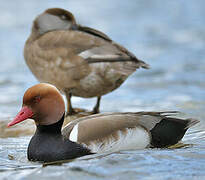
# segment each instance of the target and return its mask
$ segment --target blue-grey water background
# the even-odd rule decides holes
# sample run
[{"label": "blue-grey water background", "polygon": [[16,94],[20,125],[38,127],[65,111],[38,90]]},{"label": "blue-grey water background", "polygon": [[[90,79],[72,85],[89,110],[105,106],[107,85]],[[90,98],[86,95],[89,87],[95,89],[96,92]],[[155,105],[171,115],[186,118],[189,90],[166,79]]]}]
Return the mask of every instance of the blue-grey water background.
[{"label": "blue-grey water background", "polygon": [[[118,0],[86,0],[61,0],[57,1],[47,0],[0,0],[0,80],[0,120],[15,116],[21,105],[23,93],[26,89],[37,82],[25,64],[23,54],[24,43],[29,35],[33,19],[44,10],[51,7],[60,7],[71,11],[75,16],[78,23],[98,29],[104,32],[114,40],[127,48],[138,57],[151,65],[151,70],[138,70],[117,90],[103,97],[101,105],[101,111],[120,111],[177,110],[184,112],[180,117],[195,117],[202,122],[189,130],[183,140],[184,143],[193,144],[191,147],[172,150],[149,149],[145,150],[119,152],[102,157],[94,157],[90,159],[77,159],[76,161],[59,166],[49,166],[44,168],[39,164],[28,162],[26,156],[26,150],[30,137],[0,138],[0,180],[13,179],[17,180],[24,179],[68,179],[155,179],[205,179],[205,107],[205,0],[174,0],[170,1],[158,0],[147,1],[143,0],[132,0],[128,1]],[[92,108],[95,102],[95,98],[89,99],[73,98],[73,105],[77,107]],[[14,160],[8,157],[9,153],[14,156]]]}]

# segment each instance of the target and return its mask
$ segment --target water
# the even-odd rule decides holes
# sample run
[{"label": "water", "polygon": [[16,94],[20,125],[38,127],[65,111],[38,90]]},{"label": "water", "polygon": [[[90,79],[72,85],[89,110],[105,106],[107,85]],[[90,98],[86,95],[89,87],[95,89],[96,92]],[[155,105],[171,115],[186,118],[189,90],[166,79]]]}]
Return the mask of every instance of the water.
[{"label": "water", "polygon": [[[0,47],[1,51],[0,56],[1,61],[0,76],[0,115],[1,125],[6,120],[13,117],[20,108],[23,94],[26,89],[38,82],[28,69],[23,58],[23,46],[30,32],[31,24],[36,15],[50,7],[59,7],[68,9],[74,13],[79,23],[96,28],[104,32],[117,42],[125,46],[139,58],[150,64],[153,69],[147,70],[138,70],[117,90],[103,97],[101,107],[102,112],[112,111],[170,110],[177,110],[182,111],[181,117],[195,117],[202,122],[189,130],[182,142],[194,145],[185,148],[168,150],[151,149],[136,151],[125,151],[99,157],[80,158],[70,163],[66,163],[60,166],[48,166],[43,168],[41,164],[28,162],[26,156],[26,149],[31,136],[0,138],[0,179],[47,179],[94,179],[205,179],[204,165],[205,161],[205,115],[204,111],[205,103],[205,33],[204,10],[205,4],[203,0],[194,1],[178,0],[167,1],[159,0],[151,1],[137,0],[123,1],[115,0],[111,1],[107,0],[102,1],[96,0],[85,1],[81,0],[77,1],[72,0],[68,1],[62,0],[58,2],[37,0],[33,1],[20,0],[10,1],[0,0],[0,31],[1,35]],[[91,99],[74,98],[73,102],[76,107],[92,108],[95,102],[95,98]],[[1,129],[1,133],[5,130]]]}]

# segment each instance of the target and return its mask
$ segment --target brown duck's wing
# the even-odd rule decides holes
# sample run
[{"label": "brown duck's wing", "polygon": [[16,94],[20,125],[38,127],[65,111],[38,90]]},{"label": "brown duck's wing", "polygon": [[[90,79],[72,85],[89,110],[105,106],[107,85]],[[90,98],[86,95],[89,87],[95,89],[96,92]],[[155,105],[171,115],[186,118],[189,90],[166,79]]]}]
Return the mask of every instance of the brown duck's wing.
[{"label": "brown duck's wing", "polygon": [[132,118],[127,117],[123,117],[115,115],[116,116],[102,116],[95,118],[90,118],[84,119],[84,120],[69,124],[64,128],[62,132],[63,134],[66,138],[70,138],[71,132],[73,130],[77,127],[77,138],[75,139],[77,142],[87,144],[87,145],[91,142],[96,140],[100,140],[100,141],[114,135],[117,131],[122,131],[126,129],[127,128],[134,128],[138,126],[140,126],[136,120],[132,120]]},{"label": "brown duck's wing", "polygon": [[82,31],[86,33],[88,33],[92,35],[96,36],[110,42],[112,42],[112,40],[105,34],[100,31],[89,27],[83,26],[78,25],[78,26],[77,30]]},{"label": "brown duck's wing", "polygon": [[116,57],[102,57],[102,56],[98,58],[89,58],[89,63],[93,63],[101,61],[101,62],[105,62],[128,61],[133,61],[139,64],[142,68],[149,69],[149,65],[147,64],[143,61],[136,58],[135,55],[128,51],[127,49],[120,45],[114,42],[105,34],[100,31],[97,30],[89,27],[81,26],[79,24],[78,29],[79,30],[85,32],[89,34],[103,39],[111,43],[116,48],[122,53],[126,54],[129,57],[124,57],[120,56]]},{"label": "brown duck's wing", "polygon": [[83,143],[88,145],[95,141],[99,141],[104,142],[105,139],[109,140],[110,137],[119,138],[117,132],[120,131],[123,133],[127,133],[127,129],[132,129],[137,127],[141,127],[145,129],[152,137],[152,141],[151,143],[153,147],[167,147],[168,145],[172,145],[176,143],[181,139],[188,128],[198,123],[200,121],[193,119],[181,119],[173,117],[173,115],[177,114],[177,111],[166,111],[164,112],[141,112],[133,113],[129,112],[127,113],[108,113],[88,116],[86,117],[80,118],[72,122],[65,127],[62,132],[65,138],[70,138],[70,134],[74,127],[77,127],[77,133],[76,142]]},{"label": "brown duck's wing", "polygon": [[[43,35],[33,43],[32,42],[32,46],[36,46],[41,52],[44,56],[48,56],[47,53],[51,54],[48,58],[53,57],[64,57],[68,59],[69,57],[78,56],[88,61],[85,62],[91,63],[108,62],[127,61],[131,61],[131,58],[126,53],[122,51],[113,44],[97,36],[94,36],[84,32],[80,31],[75,31],[72,30],[68,31],[57,31],[49,32]],[[41,57],[43,58],[47,58],[48,57]]]},{"label": "brown duck's wing", "polygon": [[[136,69],[141,67],[146,68],[150,67],[146,63],[138,59],[121,46],[111,42],[107,40],[105,40],[106,36],[102,33],[101,35],[97,36],[87,33],[83,31],[73,30],[67,31],[55,31],[49,32],[43,35],[38,39],[31,44],[26,44],[25,49],[25,59],[29,59],[26,57],[33,56],[34,53],[40,60],[46,64],[49,62],[60,67],[64,70],[79,68],[80,65],[85,66],[85,69],[89,69],[87,64],[99,63],[103,63],[107,62],[109,63],[114,62],[118,62],[121,64],[114,64],[112,68],[118,70],[119,73],[128,74],[128,75],[135,71]],[[36,51],[31,54],[29,50],[32,45],[32,51]],[[99,36],[105,37],[100,39]],[[101,34],[97,30],[96,33]],[[86,70],[82,70],[83,73]]]},{"label": "brown duck's wing", "polygon": [[59,30],[57,31],[53,31],[46,33],[38,38],[36,43],[38,44],[41,49],[46,50],[52,50],[58,48],[63,48],[70,53],[75,54],[81,53],[81,52],[96,46],[99,46],[103,44],[103,41],[99,41],[99,38],[97,38],[94,36],[90,36],[87,34],[83,32],[79,31],[67,30],[68,31],[63,30]]},{"label": "brown duck's wing", "polygon": [[128,75],[132,73],[137,69],[145,66],[145,63],[142,62],[131,58],[126,54],[120,51],[112,44],[106,44],[108,45],[103,45],[99,47],[94,47],[80,53],[79,56],[81,56],[87,63],[92,65],[93,63],[94,65],[97,63],[109,63],[110,68],[111,68],[117,71],[121,74],[128,74]]},{"label": "brown duck's wing", "polygon": [[74,127],[77,127],[78,135],[76,141],[82,143],[88,144],[92,141],[106,138],[112,135],[116,132],[120,130],[122,132],[128,128],[142,127],[148,131],[148,132],[158,123],[164,118],[170,115],[175,112],[141,112],[133,113],[127,112],[129,113],[108,113],[93,115],[77,119],[70,123],[64,128],[62,132],[64,137],[69,138],[70,134]]},{"label": "brown duck's wing", "polygon": [[[149,65],[143,61],[136,58],[135,55],[128,51],[127,49],[120,45],[114,42],[105,34],[100,31],[97,30],[92,28],[78,25],[76,29],[75,30],[67,31],[68,32],[73,35],[70,36],[72,36],[76,33],[77,34],[75,40],[72,40],[72,44],[74,49],[77,45],[77,49],[79,53],[83,58],[87,60],[88,63],[112,62],[126,62],[126,61],[130,62],[135,62],[135,63],[131,65],[136,68],[143,67],[141,68],[149,69]],[[85,57],[81,54],[86,54],[86,56]],[[80,43],[80,39],[77,38],[81,37],[81,41]],[[77,43],[75,41],[76,39]],[[69,43],[64,43],[67,44]]]}]

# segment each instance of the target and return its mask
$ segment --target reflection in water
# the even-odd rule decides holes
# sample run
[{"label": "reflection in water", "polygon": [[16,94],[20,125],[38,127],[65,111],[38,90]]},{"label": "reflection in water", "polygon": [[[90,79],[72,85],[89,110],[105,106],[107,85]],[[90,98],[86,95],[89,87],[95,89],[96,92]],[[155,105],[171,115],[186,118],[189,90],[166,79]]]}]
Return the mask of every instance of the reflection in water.
[{"label": "reflection in water", "polygon": [[[102,101],[101,111],[122,111],[163,110],[178,110],[184,112],[180,117],[194,117],[200,120],[200,124],[190,129],[184,138],[182,143],[193,144],[193,146],[170,150],[166,149],[149,149],[137,151],[128,151],[110,154],[100,158],[92,157],[88,160],[80,158],[60,166],[47,166],[43,168],[41,164],[28,162],[26,156],[26,151],[30,137],[0,138],[0,179],[50,179],[56,177],[56,179],[95,179],[158,179],[204,179],[205,150],[205,131],[205,115],[204,111],[205,99],[205,55],[204,46],[205,42],[204,21],[205,12],[204,10],[205,2],[201,0],[188,2],[184,0],[163,1],[159,0],[153,1],[133,0],[128,2],[116,0],[110,1],[76,1],[72,0],[68,1],[63,0],[58,2],[37,0],[33,1],[17,0],[12,2],[1,0],[0,15],[1,50],[0,57],[1,61],[0,76],[0,117],[1,121],[0,128],[0,137],[4,137],[2,131],[9,131],[5,129],[6,122],[2,120],[14,116],[20,108],[23,94],[26,89],[37,82],[26,66],[23,57],[23,49],[24,43],[30,32],[31,23],[35,16],[49,7],[63,7],[74,13],[79,23],[99,29],[109,35],[112,39],[126,47],[138,57],[150,64],[152,68],[148,71],[139,70],[135,73],[117,90],[105,96]],[[91,109],[96,99],[88,99],[74,98],[74,106]],[[19,132],[27,132],[34,133],[30,123],[28,126],[16,126]]]}]

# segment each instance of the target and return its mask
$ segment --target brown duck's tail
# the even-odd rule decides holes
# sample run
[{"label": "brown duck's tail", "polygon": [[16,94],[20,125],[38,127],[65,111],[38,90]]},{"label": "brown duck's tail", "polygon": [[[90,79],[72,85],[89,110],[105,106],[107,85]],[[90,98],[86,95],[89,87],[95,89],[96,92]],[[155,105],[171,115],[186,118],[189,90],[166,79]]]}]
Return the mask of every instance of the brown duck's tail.
[{"label": "brown duck's tail", "polygon": [[137,59],[140,67],[141,67],[145,69],[150,69],[150,65],[141,60]]}]

